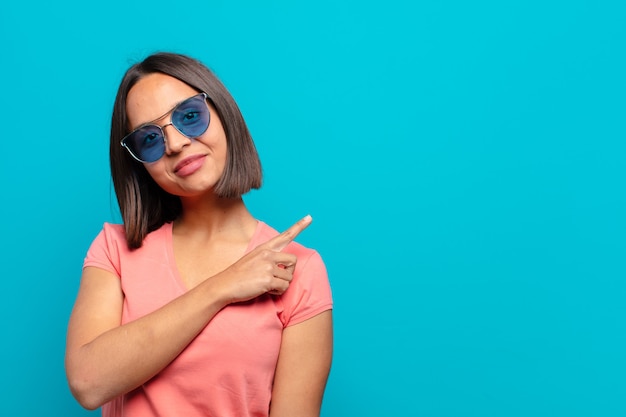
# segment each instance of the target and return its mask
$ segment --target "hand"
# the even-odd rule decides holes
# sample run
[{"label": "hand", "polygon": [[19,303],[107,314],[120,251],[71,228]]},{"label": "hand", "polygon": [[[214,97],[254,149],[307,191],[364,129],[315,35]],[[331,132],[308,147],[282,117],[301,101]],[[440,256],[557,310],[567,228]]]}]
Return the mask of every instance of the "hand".
[{"label": "hand", "polygon": [[307,215],[279,235],[258,246],[216,277],[227,286],[226,296],[230,303],[247,301],[265,293],[280,295],[286,291],[292,279],[297,260],[296,255],[280,252],[306,228],[311,224],[312,220],[311,216]]}]

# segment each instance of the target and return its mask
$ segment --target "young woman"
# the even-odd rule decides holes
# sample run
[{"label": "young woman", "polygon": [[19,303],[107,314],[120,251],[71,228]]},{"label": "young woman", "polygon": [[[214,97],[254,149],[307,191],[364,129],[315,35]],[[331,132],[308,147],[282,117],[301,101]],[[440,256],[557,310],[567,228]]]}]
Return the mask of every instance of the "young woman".
[{"label": "young woman", "polygon": [[157,53],[128,69],[119,87],[112,116],[110,159],[113,181],[124,225],[105,224],[86,254],[80,288],[67,330],[66,370],[70,388],[80,404],[91,410],[102,406],[103,416],[220,416],[318,417],[332,358],[332,298],[326,270],[318,253],[292,241],[312,220],[308,215],[281,234],[252,216],[244,204],[241,195],[261,185],[261,167],[253,141],[234,99],[210,70],[195,59],[177,54]]}]

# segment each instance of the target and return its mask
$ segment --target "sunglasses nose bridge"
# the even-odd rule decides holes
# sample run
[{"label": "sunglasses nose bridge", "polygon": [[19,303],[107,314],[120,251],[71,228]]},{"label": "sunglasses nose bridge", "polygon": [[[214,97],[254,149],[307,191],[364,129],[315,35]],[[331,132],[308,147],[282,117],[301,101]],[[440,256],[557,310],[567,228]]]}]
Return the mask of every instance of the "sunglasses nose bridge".
[{"label": "sunglasses nose bridge", "polygon": [[[165,153],[170,154],[179,152],[185,146],[192,141],[189,138],[181,132],[180,133],[179,129],[171,122],[160,126],[163,133],[163,138],[165,146]],[[167,126],[173,126],[168,135],[165,131]],[[174,133],[174,136],[171,134]]]}]

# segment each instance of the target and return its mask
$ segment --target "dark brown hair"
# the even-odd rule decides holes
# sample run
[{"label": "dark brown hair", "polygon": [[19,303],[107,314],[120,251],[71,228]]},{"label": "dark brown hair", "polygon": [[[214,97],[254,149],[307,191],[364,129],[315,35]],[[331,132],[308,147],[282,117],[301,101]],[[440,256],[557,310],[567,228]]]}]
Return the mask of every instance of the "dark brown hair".
[{"label": "dark brown hair", "polygon": [[130,154],[119,144],[123,137],[129,133],[129,126],[126,110],[126,99],[131,88],[144,76],[154,73],[161,73],[174,77],[200,92],[206,92],[224,128],[227,144],[227,158],[224,171],[215,188],[216,195],[225,198],[237,198],[251,190],[260,188],[262,180],[262,171],[257,151],[239,108],[231,95],[215,74],[199,61],[184,55],[161,52],[149,56],[128,69],[121,82],[116,96],[112,116],[110,142],[110,165],[114,188],[125,228],[127,243],[130,249],[140,248],[147,234],[161,227],[164,223],[173,221],[180,215],[182,208],[179,197],[167,193],[157,185],[148,173],[143,164],[133,159]]}]

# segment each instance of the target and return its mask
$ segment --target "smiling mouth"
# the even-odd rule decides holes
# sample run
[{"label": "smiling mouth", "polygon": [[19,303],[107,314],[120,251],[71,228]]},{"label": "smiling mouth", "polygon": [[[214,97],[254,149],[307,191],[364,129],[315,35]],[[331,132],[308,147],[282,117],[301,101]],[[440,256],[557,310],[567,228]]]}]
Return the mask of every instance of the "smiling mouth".
[{"label": "smiling mouth", "polygon": [[185,167],[199,160],[204,158],[204,155],[197,155],[185,159],[177,164],[174,169],[175,174]]}]

